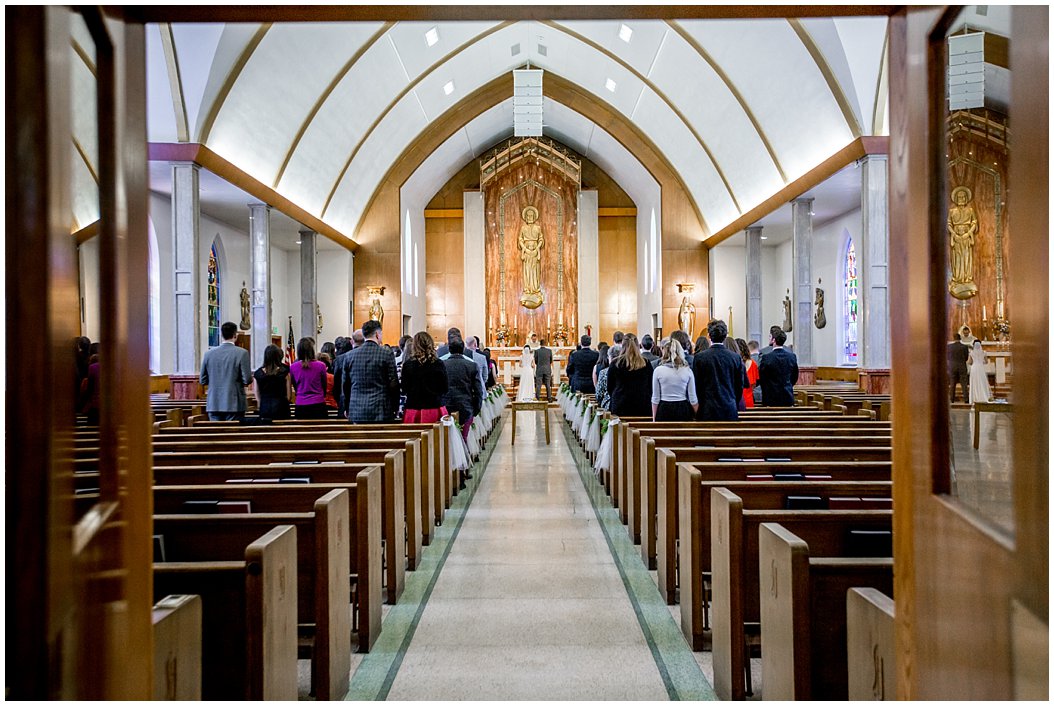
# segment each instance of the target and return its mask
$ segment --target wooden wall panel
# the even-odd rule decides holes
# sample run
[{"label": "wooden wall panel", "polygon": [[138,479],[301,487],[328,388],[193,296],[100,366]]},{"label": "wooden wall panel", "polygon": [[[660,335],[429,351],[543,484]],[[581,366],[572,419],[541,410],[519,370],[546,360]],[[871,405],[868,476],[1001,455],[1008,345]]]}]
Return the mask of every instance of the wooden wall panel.
[{"label": "wooden wall panel", "polygon": [[[445,341],[447,329],[454,326],[464,329],[464,243],[462,218],[425,218],[426,271],[426,329],[431,336],[440,343]],[[475,336],[475,332],[465,332]]]},{"label": "wooden wall panel", "polygon": [[600,323],[597,340],[612,342],[614,330],[637,333],[637,269],[636,246],[636,218],[627,216],[599,218],[599,287]]}]

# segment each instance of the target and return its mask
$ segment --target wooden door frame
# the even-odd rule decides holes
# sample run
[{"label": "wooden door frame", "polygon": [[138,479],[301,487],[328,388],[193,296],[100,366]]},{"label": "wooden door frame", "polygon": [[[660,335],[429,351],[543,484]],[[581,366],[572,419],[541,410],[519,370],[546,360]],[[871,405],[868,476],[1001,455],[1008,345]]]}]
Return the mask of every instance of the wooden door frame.
[{"label": "wooden door frame", "polygon": [[[1010,603],[1016,598],[1040,619],[1047,622],[1047,398],[1049,339],[1047,302],[1020,285],[1011,291],[1011,311],[1017,312],[1012,336],[1016,370],[1028,370],[1028,383],[1015,386],[1014,463],[1015,536],[1006,535],[946,493],[949,485],[947,373],[944,361],[946,248],[943,203],[944,134],[933,117],[943,111],[943,49],[934,49],[929,37],[947,23],[949,11],[941,7],[898,10],[890,20],[890,268],[891,312],[892,366],[895,595],[898,699],[1006,699],[1014,697]],[[1026,146],[1009,161],[1016,204],[1027,204],[1015,211],[1015,241],[1011,251],[1012,270],[1017,281],[1047,283],[1047,102],[1046,9],[1014,8],[1011,54],[1015,143]]]}]

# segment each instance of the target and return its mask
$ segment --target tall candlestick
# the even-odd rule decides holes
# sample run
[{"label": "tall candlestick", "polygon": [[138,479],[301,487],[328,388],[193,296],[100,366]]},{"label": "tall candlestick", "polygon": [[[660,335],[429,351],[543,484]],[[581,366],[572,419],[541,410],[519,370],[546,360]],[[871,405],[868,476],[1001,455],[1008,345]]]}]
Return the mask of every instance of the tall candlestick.
[{"label": "tall candlestick", "polygon": [[982,319],[987,322],[986,306],[987,305],[982,305]]}]

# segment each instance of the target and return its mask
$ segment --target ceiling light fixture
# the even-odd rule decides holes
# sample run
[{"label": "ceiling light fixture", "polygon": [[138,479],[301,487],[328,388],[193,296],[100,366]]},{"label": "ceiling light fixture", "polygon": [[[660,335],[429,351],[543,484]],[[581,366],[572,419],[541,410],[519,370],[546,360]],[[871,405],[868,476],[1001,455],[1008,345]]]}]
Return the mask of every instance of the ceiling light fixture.
[{"label": "ceiling light fixture", "polygon": [[624,42],[629,43],[633,34],[633,30],[625,24],[621,24],[618,34],[619,38]]},{"label": "ceiling light fixture", "polygon": [[760,236],[760,239],[763,240],[767,240],[768,238],[768,236]]},{"label": "ceiling light fixture", "polygon": [[615,81],[610,78],[608,78],[605,83],[606,89],[611,92],[615,92],[617,85]]},{"label": "ceiling light fixture", "polygon": [[425,36],[426,44],[430,47],[434,46],[439,40],[439,35],[437,27],[435,26],[426,31]]},{"label": "ceiling light fixture", "polygon": [[454,82],[451,80],[446,83],[443,87],[444,94],[449,96],[454,90]]}]

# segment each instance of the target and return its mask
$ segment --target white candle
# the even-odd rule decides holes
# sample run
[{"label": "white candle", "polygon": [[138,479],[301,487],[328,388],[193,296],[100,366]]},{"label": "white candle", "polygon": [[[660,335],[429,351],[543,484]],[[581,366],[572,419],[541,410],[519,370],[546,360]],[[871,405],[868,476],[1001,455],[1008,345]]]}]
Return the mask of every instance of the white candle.
[{"label": "white candle", "polygon": [[982,308],[982,316],[983,320],[987,321],[986,306],[987,305],[983,305]]}]

